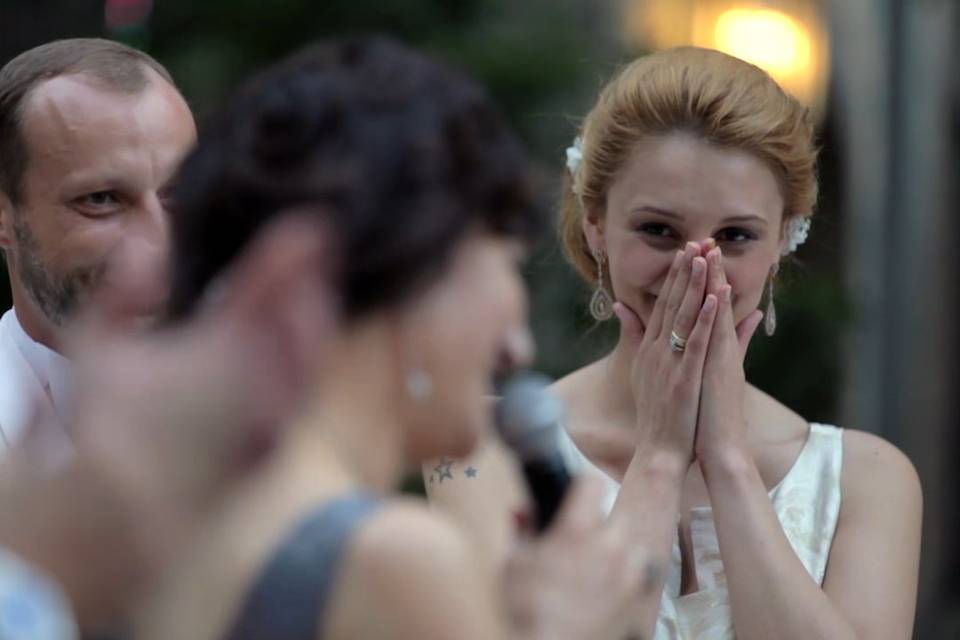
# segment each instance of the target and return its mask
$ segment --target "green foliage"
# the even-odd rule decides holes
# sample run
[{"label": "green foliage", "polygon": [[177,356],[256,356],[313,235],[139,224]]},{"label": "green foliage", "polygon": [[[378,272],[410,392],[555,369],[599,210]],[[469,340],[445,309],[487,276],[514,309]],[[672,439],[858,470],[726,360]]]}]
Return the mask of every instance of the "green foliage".
[{"label": "green foliage", "polygon": [[544,117],[552,124],[568,125],[567,119],[545,116],[539,106],[548,105],[551,110],[573,95],[591,69],[590,58],[598,53],[596,39],[589,36],[590,19],[581,3],[574,0],[528,0],[522,4],[498,0],[380,0],[372,3],[352,0],[276,0],[267,7],[254,0],[209,0],[202,2],[170,1],[159,3],[150,28],[150,51],[168,65],[201,117],[247,74],[320,38],[357,33],[385,33],[459,65],[488,87],[520,131],[537,143],[534,150],[541,154],[557,152],[556,145],[547,149],[548,134],[544,134]]}]

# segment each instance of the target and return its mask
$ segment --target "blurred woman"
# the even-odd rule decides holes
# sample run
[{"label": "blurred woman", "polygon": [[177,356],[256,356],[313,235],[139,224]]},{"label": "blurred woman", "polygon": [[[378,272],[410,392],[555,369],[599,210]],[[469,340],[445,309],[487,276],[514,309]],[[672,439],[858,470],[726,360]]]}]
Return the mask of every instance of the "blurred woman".
[{"label": "blurred woman", "polygon": [[[774,290],[780,262],[805,240],[818,195],[813,124],[807,110],[757,67],[715,51],[682,47],[642,57],[620,71],[602,91],[569,152],[559,231],[567,257],[593,290],[590,308],[598,322],[618,316],[621,337],[611,353],[558,381],[556,390],[569,404],[567,451],[573,465],[606,480],[612,517],[628,520],[656,556],[671,567],[664,575],[655,638],[909,638],[912,631],[919,561],[921,492],[914,468],[898,450],[871,434],[811,423],[745,381],[742,358],[761,319],[768,334],[776,329]],[[511,494],[505,466],[492,453],[468,462],[477,472],[474,480],[430,487],[431,498],[473,522],[505,520],[503,511],[517,508],[489,496]]]},{"label": "blurred woman", "polygon": [[[340,330],[321,352],[316,347],[316,326],[327,325],[309,301],[321,292],[301,266],[240,302],[276,342],[270,356],[288,363],[280,379],[263,379],[264,390],[291,423],[264,471],[224,512],[139,615],[145,638],[370,638],[621,638],[626,623],[623,613],[640,595],[644,553],[630,550],[621,530],[604,524],[589,483],[578,487],[554,531],[517,552],[500,602],[500,575],[482,563],[458,528],[417,501],[393,495],[408,466],[445,452],[468,453],[489,424],[486,396],[495,375],[530,362],[531,346],[526,323],[526,296],[516,267],[543,224],[527,184],[527,165],[520,147],[481,88],[444,66],[389,41],[358,39],[320,45],[291,58],[252,81],[214,119],[181,171],[174,227],[173,316],[184,317],[202,306],[231,303],[230,283],[238,280],[233,259],[273,221],[291,215],[314,221],[332,239],[333,291],[340,299]],[[301,399],[281,391],[306,388]]]}]

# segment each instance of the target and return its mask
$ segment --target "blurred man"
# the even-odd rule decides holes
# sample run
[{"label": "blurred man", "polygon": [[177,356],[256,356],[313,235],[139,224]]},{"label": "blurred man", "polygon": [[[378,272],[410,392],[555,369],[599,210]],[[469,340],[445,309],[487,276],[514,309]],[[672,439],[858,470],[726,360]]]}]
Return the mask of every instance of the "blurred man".
[{"label": "blurred man", "polygon": [[[166,70],[149,56],[118,43],[96,39],[73,39],[53,42],[22,53],[0,70],[0,245],[6,257],[14,305],[0,320],[0,443],[4,449],[20,439],[27,423],[50,425],[37,443],[46,454],[56,456],[67,450],[65,434],[69,420],[69,364],[61,354],[65,327],[101,282],[113,257],[127,251],[144,261],[163,262],[166,256],[169,184],[182,157],[194,144],[196,133],[192,113]],[[164,301],[162,293],[131,312],[148,319]]]}]

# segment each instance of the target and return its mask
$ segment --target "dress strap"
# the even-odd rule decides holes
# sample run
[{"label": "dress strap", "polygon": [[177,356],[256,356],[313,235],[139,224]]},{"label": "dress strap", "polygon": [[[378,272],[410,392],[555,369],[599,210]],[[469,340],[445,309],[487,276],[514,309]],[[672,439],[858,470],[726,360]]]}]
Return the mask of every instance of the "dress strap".
[{"label": "dress strap", "polygon": [[380,500],[366,494],[351,494],[325,504],[306,516],[274,554],[249,593],[241,611],[231,630],[226,636],[226,640],[314,640],[321,635],[324,613],[338,574],[342,559],[353,534],[380,505]]},{"label": "dress strap", "polygon": [[816,423],[811,423],[806,441],[788,473],[771,493],[772,498],[787,489],[796,490],[797,485],[807,484],[813,478],[819,481],[834,479],[839,481],[842,464],[842,429],[834,426]]},{"label": "dress strap", "polygon": [[842,439],[842,429],[829,425],[811,424],[808,439],[796,461],[787,475],[771,494],[772,501],[786,535],[799,558],[817,583],[822,584],[839,515],[841,500],[841,481],[843,452]]}]

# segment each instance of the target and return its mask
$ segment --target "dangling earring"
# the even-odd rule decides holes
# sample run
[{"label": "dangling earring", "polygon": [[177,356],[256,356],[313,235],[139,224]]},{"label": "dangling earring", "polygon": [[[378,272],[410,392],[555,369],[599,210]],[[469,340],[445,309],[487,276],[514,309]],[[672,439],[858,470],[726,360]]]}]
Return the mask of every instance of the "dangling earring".
[{"label": "dangling earring", "polygon": [[777,322],[776,311],[774,301],[774,281],[779,269],[779,263],[775,263],[771,269],[768,281],[768,299],[764,322],[764,328],[767,336],[773,336],[777,327]]},{"label": "dangling earring", "polygon": [[425,402],[431,395],[433,390],[433,385],[432,376],[422,368],[416,367],[408,370],[405,377],[405,384],[408,395],[416,402],[421,403]]},{"label": "dangling earring", "polygon": [[589,309],[592,317],[599,322],[609,320],[613,315],[612,307],[613,301],[610,295],[605,288],[603,275],[605,258],[603,252],[599,250],[593,250],[593,256],[598,268],[597,287],[591,298]]}]

